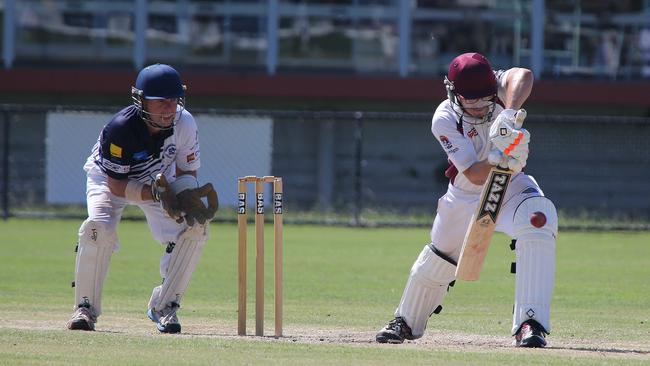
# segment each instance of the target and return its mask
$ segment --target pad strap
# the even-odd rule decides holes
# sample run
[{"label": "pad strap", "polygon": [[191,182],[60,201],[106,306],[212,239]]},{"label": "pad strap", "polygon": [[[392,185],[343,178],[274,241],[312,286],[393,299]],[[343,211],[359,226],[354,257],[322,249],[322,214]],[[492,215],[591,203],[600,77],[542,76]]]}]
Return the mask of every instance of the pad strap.
[{"label": "pad strap", "polygon": [[441,258],[453,265],[456,266],[457,266],[457,262],[449,256],[440,251],[437,247],[435,247],[433,243],[429,243],[428,246],[433,252]]}]

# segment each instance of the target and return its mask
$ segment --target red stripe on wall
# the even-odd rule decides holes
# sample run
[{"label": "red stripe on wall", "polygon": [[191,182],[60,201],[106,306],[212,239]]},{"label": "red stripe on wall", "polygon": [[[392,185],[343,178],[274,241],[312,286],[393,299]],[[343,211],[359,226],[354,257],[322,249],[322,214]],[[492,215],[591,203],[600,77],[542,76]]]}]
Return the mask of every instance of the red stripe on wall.
[{"label": "red stripe on wall", "polygon": [[[367,99],[405,101],[439,100],[446,97],[441,78],[398,78],[349,75],[283,75],[271,76],[260,74],[231,74],[186,70],[180,69],[184,81],[188,86],[188,95],[217,96],[236,96],[322,98]],[[128,93],[137,75],[135,71],[122,70],[80,69],[13,68],[8,70],[0,70],[0,92],[67,93]],[[564,104],[623,105],[650,106],[650,82],[566,81],[550,81],[544,80],[536,82],[529,101],[534,102]]]}]

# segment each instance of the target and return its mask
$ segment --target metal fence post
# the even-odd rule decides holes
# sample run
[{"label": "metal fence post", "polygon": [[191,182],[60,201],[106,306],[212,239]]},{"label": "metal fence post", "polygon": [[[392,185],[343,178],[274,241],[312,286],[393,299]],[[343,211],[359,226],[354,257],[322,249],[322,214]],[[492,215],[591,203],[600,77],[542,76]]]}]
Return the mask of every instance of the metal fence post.
[{"label": "metal fence post", "polygon": [[354,113],[355,119],[355,131],[354,135],[355,145],[355,168],[354,191],[355,195],[354,214],[354,225],[358,226],[361,224],[362,196],[363,191],[362,186],[363,151],[363,120],[363,113],[359,111]]},{"label": "metal fence post", "polygon": [[411,28],[413,19],[412,18],[412,2],[408,0],[400,0],[398,6],[398,23],[399,35],[398,58],[398,70],[400,77],[407,77],[409,73],[410,62],[411,60],[410,54],[411,48]]},{"label": "metal fence post", "polygon": [[544,35],[545,13],[545,0],[534,0],[530,9],[530,14],[531,24],[530,28],[531,46],[530,67],[537,81],[543,77],[544,69],[544,57],[543,53],[544,49]]},{"label": "metal fence post", "polygon": [[15,0],[4,0],[3,25],[3,42],[2,47],[4,66],[7,70],[12,67],[15,56],[15,21],[16,17],[15,10]]},{"label": "metal fence post", "polygon": [[134,40],[133,59],[134,67],[138,70],[142,69],[146,63],[147,51],[147,42],[146,33],[148,26],[148,7],[147,0],[136,0],[135,4],[134,15],[135,22],[134,23]]},{"label": "metal fence post", "polygon": [[6,220],[10,217],[9,208],[9,156],[10,150],[9,146],[10,138],[10,113],[5,109],[2,113],[3,117],[3,144],[2,167],[2,203],[3,219]]},{"label": "metal fence post", "polygon": [[278,57],[278,17],[279,7],[278,0],[268,0],[267,27],[267,44],[268,44],[266,60],[267,75],[274,75],[276,72]]}]

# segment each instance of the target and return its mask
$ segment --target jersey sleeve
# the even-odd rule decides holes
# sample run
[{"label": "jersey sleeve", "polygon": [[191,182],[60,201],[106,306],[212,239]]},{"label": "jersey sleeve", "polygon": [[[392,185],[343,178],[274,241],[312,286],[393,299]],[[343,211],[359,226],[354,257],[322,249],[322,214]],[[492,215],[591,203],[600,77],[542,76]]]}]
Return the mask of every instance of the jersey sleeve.
[{"label": "jersey sleeve", "polygon": [[200,151],[198,135],[198,129],[195,121],[193,117],[189,112],[185,110],[176,126],[177,137],[176,135],[177,146],[176,165],[178,169],[185,171],[196,171],[200,166]]},{"label": "jersey sleeve", "polygon": [[122,126],[109,123],[102,131],[100,142],[99,160],[98,164],[103,172],[109,176],[116,179],[126,179],[131,169],[131,161],[133,140],[128,131]]},{"label": "jersey sleeve", "polygon": [[431,130],[434,136],[440,144],[451,162],[455,165],[459,172],[463,172],[478,161],[477,154],[475,149],[470,139],[466,137],[458,131],[456,123],[456,117],[447,111],[441,111],[439,107],[433,117]]}]

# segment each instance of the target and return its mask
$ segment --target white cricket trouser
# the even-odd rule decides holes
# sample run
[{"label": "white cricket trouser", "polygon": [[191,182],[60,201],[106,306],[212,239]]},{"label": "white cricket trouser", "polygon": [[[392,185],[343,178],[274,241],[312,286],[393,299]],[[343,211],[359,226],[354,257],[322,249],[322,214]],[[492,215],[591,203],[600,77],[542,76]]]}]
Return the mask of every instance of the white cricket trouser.
[{"label": "white cricket trouser", "polygon": [[[440,310],[447,291],[447,286],[454,278],[455,265],[450,264],[449,257],[457,263],[468,226],[479,203],[480,193],[469,194],[450,185],[448,191],[438,202],[438,211],[431,230],[431,240],[436,251],[426,245],[413,266],[399,305],[394,316],[403,318],[411,328],[413,337],[418,338],[423,335],[429,318],[435,312]],[[519,233],[525,232],[528,236],[524,235],[520,238],[522,242],[517,244],[517,257],[524,261],[522,270],[517,272],[517,289],[515,297],[515,311],[513,315],[513,332],[517,331],[524,320],[533,319],[539,322],[546,330],[550,331],[549,309],[554,279],[554,256],[555,242],[552,234],[545,234],[538,241],[535,233],[532,237],[527,217],[528,213],[524,208],[524,213],[518,216]],[[515,211],[525,199],[530,198],[529,203],[536,200],[532,198],[544,195],[533,177],[521,173],[513,177],[508,187],[495,230],[516,238]],[[552,230],[556,230],[557,220],[553,204],[544,198],[532,210],[539,208],[546,212]],[[549,231],[540,229],[541,234]]]},{"label": "white cricket trouser", "polygon": [[[477,208],[481,193],[467,193],[456,188],[450,184],[447,192],[438,201],[438,210],[431,229],[431,239],[436,248],[458,262],[458,260],[466,232],[472,217]],[[513,220],[515,209],[525,198],[543,195],[542,191],[533,177],[522,173],[513,177],[507,189],[506,196],[496,224],[495,231],[501,232],[513,237],[514,233]]]},{"label": "white cricket trouser", "polygon": [[[89,174],[87,178],[87,208],[89,220],[105,223],[110,229],[115,230],[122,216],[123,211],[127,204],[132,204],[124,198],[116,196],[110,192],[106,176],[94,174]],[[164,246],[170,242],[174,242],[186,226],[185,223],[178,223],[167,215],[158,202],[146,201],[137,205],[144,213],[153,238]],[[160,272],[161,276],[165,279],[170,256],[168,253],[164,253],[160,260]],[[114,252],[120,248],[117,242],[114,246]]]}]

